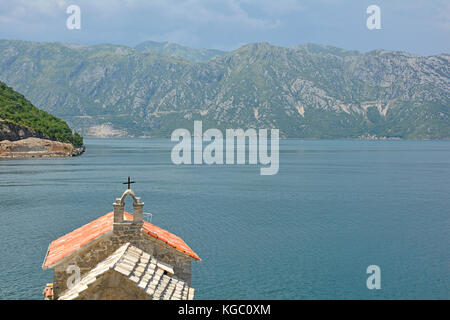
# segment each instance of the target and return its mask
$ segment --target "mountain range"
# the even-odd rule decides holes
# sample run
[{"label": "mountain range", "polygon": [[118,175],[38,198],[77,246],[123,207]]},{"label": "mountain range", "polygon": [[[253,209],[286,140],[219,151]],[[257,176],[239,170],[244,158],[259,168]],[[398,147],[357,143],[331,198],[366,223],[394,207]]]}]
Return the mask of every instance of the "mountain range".
[{"label": "mountain range", "polygon": [[143,51],[149,50],[154,52],[194,62],[205,62],[213,58],[221,56],[226,54],[228,52],[219,50],[211,49],[204,49],[192,48],[174,43],[166,42],[145,41],[135,46],[135,50],[136,49]]},{"label": "mountain range", "polygon": [[203,120],[203,128],[279,128],[281,137],[322,139],[359,138],[450,139],[449,107],[450,103],[450,55],[445,53],[427,57],[401,52],[378,50],[365,53],[315,44],[304,44],[288,48],[262,43],[252,43],[230,52],[189,48],[174,44],[146,42],[133,48],[119,45],[82,45],[63,43],[42,43],[0,39],[0,80],[26,96],[34,105],[63,119],[72,127],[87,136],[169,136],[175,128],[192,129],[194,120]]}]

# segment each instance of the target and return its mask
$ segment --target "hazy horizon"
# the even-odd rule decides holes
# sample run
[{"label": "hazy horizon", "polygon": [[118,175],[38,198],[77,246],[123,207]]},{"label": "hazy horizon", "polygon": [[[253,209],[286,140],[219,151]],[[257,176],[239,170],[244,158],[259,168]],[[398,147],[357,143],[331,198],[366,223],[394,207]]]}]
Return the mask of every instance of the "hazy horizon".
[{"label": "hazy horizon", "polygon": [[18,39],[14,39],[0,38],[0,41],[19,41],[41,43],[50,43],[69,44],[81,46],[97,46],[106,45],[123,46],[134,50],[136,46],[147,41],[150,41],[163,44],[165,43],[178,45],[186,47],[195,49],[218,50],[222,51],[226,53],[230,53],[239,49],[247,45],[259,43],[267,43],[272,46],[285,48],[292,49],[297,46],[305,45],[309,44],[327,47],[333,47],[344,50],[349,51],[356,51],[361,54],[365,54],[372,51],[378,51],[376,50],[395,52],[402,52],[418,56],[434,56],[442,54],[450,54],[450,51],[446,52],[440,52],[428,55],[411,52],[403,50],[397,50],[386,48],[377,48],[364,51],[359,50],[352,48],[339,47],[332,45],[323,43],[311,42],[304,42],[300,43],[287,47],[288,46],[278,45],[274,44],[267,41],[260,41],[245,43],[238,47],[234,49],[230,50],[225,50],[213,48],[203,47],[195,47],[189,46],[174,42],[169,41],[165,41],[145,40],[141,42],[134,45],[129,45],[121,43],[102,42],[89,44],[73,42],[57,41],[41,41]]}]

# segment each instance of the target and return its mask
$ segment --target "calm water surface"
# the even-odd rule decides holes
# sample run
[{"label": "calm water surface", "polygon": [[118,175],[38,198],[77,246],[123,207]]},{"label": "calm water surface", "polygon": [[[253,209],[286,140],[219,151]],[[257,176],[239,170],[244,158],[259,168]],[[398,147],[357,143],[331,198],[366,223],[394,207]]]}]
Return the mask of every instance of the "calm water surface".
[{"label": "calm water surface", "polygon": [[[280,172],[274,176],[260,176],[258,166],[176,166],[171,163],[170,152],[175,143],[161,139],[86,139],[87,151],[83,156],[69,159],[0,160],[0,207],[2,217],[0,227],[0,299],[41,299],[45,282],[52,282],[53,271],[42,271],[41,266],[48,246],[51,241],[112,210],[112,202],[125,191],[122,183],[129,175],[138,182],[132,188],[145,202],[144,211],[153,213],[152,222],[182,237],[203,260],[194,264],[192,280],[197,299],[370,299],[374,298],[403,299],[450,299],[450,141],[315,141],[285,140],[280,142]],[[381,290],[367,290],[366,285],[366,268],[371,264],[380,265],[382,275]]]}]

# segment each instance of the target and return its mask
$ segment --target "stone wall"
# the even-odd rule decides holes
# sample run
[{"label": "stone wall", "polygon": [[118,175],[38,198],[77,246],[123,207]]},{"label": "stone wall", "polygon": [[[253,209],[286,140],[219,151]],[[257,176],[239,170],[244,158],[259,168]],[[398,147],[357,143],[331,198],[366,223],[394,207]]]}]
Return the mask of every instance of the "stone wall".
[{"label": "stone wall", "polygon": [[154,256],[158,259],[170,265],[174,268],[174,274],[179,278],[187,282],[190,287],[191,283],[191,258],[181,253],[177,250],[161,241],[141,231],[142,225],[128,222],[126,223],[114,224],[114,231],[98,240],[94,240],[84,248],[81,248],[80,251],[75,253],[73,257],[62,263],[54,268],[54,295],[56,300],[67,288],[67,279],[73,275],[66,272],[68,265],[75,265],[79,267],[81,277],[92,269],[100,262],[116,251],[122,245],[129,242],[134,246]]},{"label": "stone wall", "polygon": [[81,292],[77,300],[147,300],[151,297],[145,293],[145,291],[138,287],[130,280],[119,273],[110,270],[103,275],[100,280],[91,285],[85,290]]},{"label": "stone wall", "polygon": [[168,264],[172,266],[174,270],[174,274],[180,279],[186,281],[189,286],[191,286],[191,268],[192,258],[188,257],[172,247],[162,242],[147,234],[143,234],[143,240],[138,247],[142,250],[154,256],[161,261]]}]

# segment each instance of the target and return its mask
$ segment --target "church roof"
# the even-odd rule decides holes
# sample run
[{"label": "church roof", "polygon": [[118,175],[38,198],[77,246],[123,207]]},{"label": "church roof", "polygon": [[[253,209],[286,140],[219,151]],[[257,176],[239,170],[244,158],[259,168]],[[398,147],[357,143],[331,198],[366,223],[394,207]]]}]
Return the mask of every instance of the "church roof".
[{"label": "church roof", "polygon": [[[51,268],[57,263],[64,258],[75,252],[82,247],[88,244],[92,241],[105,235],[113,230],[113,211],[59,238],[51,243],[48,249],[43,265],[43,269]],[[145,221],[142,228],[143,232],[165,243],[179,251],[197,260],[200,260],[199,256],[179,237],[159,227]],[[132,220],[132,215],[124,211],[124,218],[127,220]]]},{"label": "church roof", "polygon": [[192,300],[194,296],[194,289],[189,287],[186,282],[178,279],[173,273],[173,268],[157,259],[149,254],[127,243],[126,243],[81,278],[79,282],[60,296],[59,300],[71,300],[83,297],[83,293],[90,288],[94,288],[96,284],[100,282],[104,274],[111,270],[120,274],[135,284],[137,290],[143,290],[151,299],[158,300]]}]

